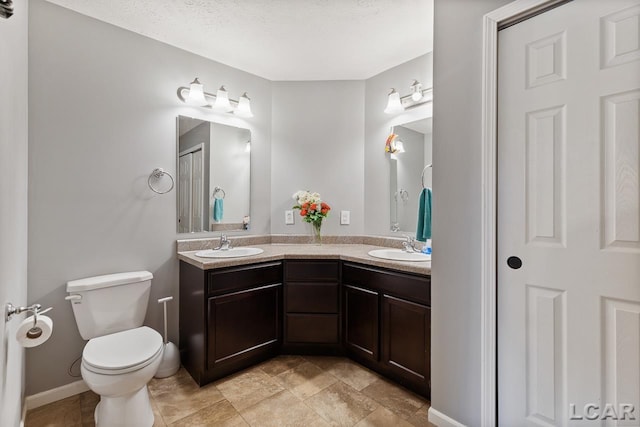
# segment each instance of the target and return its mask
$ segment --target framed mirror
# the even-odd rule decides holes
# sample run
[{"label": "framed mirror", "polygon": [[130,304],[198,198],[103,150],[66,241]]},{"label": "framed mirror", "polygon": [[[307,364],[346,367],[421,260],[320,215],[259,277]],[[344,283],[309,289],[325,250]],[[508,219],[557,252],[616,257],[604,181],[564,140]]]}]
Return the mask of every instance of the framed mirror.
[{"label": "framed mirror", "polygon": [[393,148],[389,154],[390,170],[390,191],[389,198],[391,226],[391,232],[415,235],[417,228],[417,224],[420,195],[424,188],[431,188],[432,182],[431,164],[432,160],[432,117],[394,126],[391,131],[391,135],[396,135],[391,142]]},{"label": "framed mirror", "polygon": [[177,123],[177,227],[179,233],[190,233],[212,231],[221,232],[233,230],[248,230],[250,223],[250,177],[251,163],[250,159],[251,131],[245,129],[183,116],[178,116]]}]

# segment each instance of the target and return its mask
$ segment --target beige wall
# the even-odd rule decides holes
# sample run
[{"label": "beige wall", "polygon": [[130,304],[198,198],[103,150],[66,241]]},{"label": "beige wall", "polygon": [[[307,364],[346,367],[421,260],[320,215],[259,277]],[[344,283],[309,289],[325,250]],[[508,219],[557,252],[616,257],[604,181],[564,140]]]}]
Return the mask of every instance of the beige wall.
[{"label": "beige wall", "polygon": [[[322,197],[332,208],[330,215],[323,222],[323,235],[359,235],[364,231],[363,193],[364,107],[364,81],[316,81],[312,82],[273,82],[273,98],[271,203],[272,211],[271,231],[275,234],[311,234],[311,225],[303,222],[295,210],[295,225],[284,225],[284,211],[290,209],[295,203],[292,196],[297,190],[307,190],[320,193]],[[340,226],[340,210],[351,210],[351,225]]]},{"label": "beige wall", "polygon": [[390,211],[388,207],[390,190],[390,176],[389,155],[384,152],[384,144],[392,126],[425,118],[430,116],[432,105],[428,103],[406,111],[400,114],[391,115],[384,113],[390,88],[394,88],[403,96],[410,93],[409,87],[415,78],[422,83],[424,88],[432,87],[432,54],[429,53],[390,69],[366,80],[365,95],[365,124],[364,171],[364,197],[366,209],[365,226],[365,233],[373,235],[390,235]]},{"label": "beige wall", "polygon": [[480,287],[481,145],[482,23],[483,15],[505,4],[509,0],[435,0],[433,176],[433,259],[432,282],[432,408],[466,425],[478,427],[480,415],[480,347],[481,323],[480,312],[481,300]]},{"label": "beige wall", "polygon": [[[6,20],[0,17],[0,221],[0,301],[2,311],[7,301],[17,305],[25,305],[27,301],[27,156],[28,149],[27,90],[27,51],[28,27],[27,10],[28,0],[15,2],[14,16]],[[18,426],[21,418],[21,404],[24,386],[24,350],[17,343],[14,337],[17,327],[25,317],[24,313],[5,323],[4,315],[0,316],[0,374],[2,387],[0,389],[0,423],[4,426]]]},{"label": "beige wall", "polygon": [[[162,311],[156,299],[170,295],[177,298],[170,305],[170,339],[177,343],[178,263],[175,253],[175,239],[190,236],[176,234],[176,192],[158,196],[147,187],[147,178],[154,168],[161,167],[176,175],[176,116],[185,115],[250,128],[252,133],[253,234],[269,233],[271,106],[271,82],[40,0],[32,0],[30,13],[29,80],[29,301],[53,307],[54,334],[48,342],[27,352],[27,391],[29,395],[77,380],[67,374],[67,369],[81,354],[84,342],[79,335],[70,304],[64,300],[66,282],[73,279],[130,270],[150,270],[154,276],[146,323],[162,331]],[[176,95],[177,88],[188,84],[196,75],[210,91],[224,83],[234,99],[246,90],[251,97],[255,118],[244,120],[227,115],[217,115],[181,104]]]}]

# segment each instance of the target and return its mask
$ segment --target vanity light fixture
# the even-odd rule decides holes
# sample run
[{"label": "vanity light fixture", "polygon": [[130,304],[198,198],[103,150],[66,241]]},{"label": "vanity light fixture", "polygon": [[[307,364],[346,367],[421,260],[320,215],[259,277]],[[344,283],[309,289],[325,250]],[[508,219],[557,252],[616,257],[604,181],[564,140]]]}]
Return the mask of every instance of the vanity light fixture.
[{"label": "vanity light fixture", "polygon": [[204,95],[204,88],[203,86],[196,77],[193,82],[190,83],[189,94],[185,101],[192,105],[203,106],[207,105],[207,101]]},{"label": "vanity light fixture", "polygon": [[412,92],[408,95],[401,97],[399,93],[394,89],[392,88],[388,96],[388,102],[384,112],[388,114],[393,114],[402,112],[410,108],[432,101],[432,89],[423,89],[421,83],[416,80],[414,80],[410,87]]},{"label": "vanity light fixture", "polygon": [[397,113],[404,111],[404,107],[402,106],[399,93],[393,88],[392,89],[388,96],[388,102],[384,112],[388,114],[392,114]]},{"label": "vanity light fixture", "polygon": [[226,89],[223,84],[218,90],[216,96],[215,102],[212,107],[213,111],[220,112],[232,112],[233,108],[230,103],[228,93]]},{"label": "vanity light fixture", "polygon": [[422,89],[422,84],[420,83],[416,80],[415,79],[411,86],[412,91],[412,95],[411,96],[412,100],[417,102],[418,101],[423,98]]},{"label": "vanity light fixture", "polygon": [[208,108],[214,111],[224,113],[232,113],[240,117],[247,118],[253,117],[250,104],[250,99],[246,92],[237,100],[230,99],[227,91],[224,85],[219,88],[215,95],[205,91],[203,86],[196,77],[188,87],[179,87],[177,91],[177,95],[180,100],[188,104]]},{"label": "vanity light fixture", "polygon": [[235,109],[233,113],[241,117],[252,117],[253,115],[251,111],[250,103],[250,99],[246,92],[239,98],[238,106],[236,110]]},{"label": "vanity light fixture", "polygon": [[393,158],[398,158],[394,155],[404,153],[405,151],[403,143],[401,139],[398,135],[394,133],[393,128],[391,128],[391,132],[386,141],[385,146],[385,152],[390,153]]}]

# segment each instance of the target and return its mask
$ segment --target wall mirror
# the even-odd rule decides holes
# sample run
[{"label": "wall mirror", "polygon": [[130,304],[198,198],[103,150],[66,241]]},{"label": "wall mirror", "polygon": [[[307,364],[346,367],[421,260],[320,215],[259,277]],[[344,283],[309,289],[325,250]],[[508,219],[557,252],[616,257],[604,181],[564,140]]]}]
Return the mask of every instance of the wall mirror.
[{"label": "wall mirror", "polygon": [[394,152],[388,154],[390,165],[390,192],[389,196],[390,204],[391,231],[395,233],[402,233],[412,235],[416,234],[420,194],[424,188],[431,188],[432,178],[431,168],[432,158],[432,118],[428,118],[394,126],[391,130],[391,134],[397,135],[394,139]]},{"label": "wall mirror", "polygon": [[188,233],[212,231],[248,230],[250,222],[250,158],[251,132],[245,129],[183,116],[177,118],[177,216],[178,220],[177,227],[179,233]]}]

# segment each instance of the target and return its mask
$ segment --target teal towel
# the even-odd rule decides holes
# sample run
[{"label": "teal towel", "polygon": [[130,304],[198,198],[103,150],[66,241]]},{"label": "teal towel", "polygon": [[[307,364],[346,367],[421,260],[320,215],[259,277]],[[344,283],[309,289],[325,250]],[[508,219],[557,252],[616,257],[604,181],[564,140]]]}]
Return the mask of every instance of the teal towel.
[{"label": "teal towel", "polygon": [[427,239],[431,239],[431,226],[432,192],[430,188],[424,188],[420,194],[417,226],[416,239],[424,243]]},{"label": "teal towel", "polygon": [[223,205],[223,199],[221,198],[214,198],[213,215],[213,221],[218,222],[222,221],[224,208]]}]

